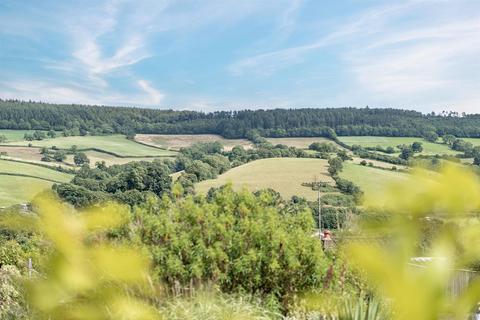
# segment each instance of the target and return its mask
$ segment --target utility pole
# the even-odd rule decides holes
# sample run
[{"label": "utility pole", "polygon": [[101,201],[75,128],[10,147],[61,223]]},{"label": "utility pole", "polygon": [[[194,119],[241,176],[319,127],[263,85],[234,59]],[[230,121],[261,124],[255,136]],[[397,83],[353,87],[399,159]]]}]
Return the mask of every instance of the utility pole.
[{"label": "utility pole", "polygon": [[318,199],[318,221],[319,235],[321,239],[322,229],[321,210],[321,202],[320,187],[320,183],[319,181],[317,185],[318,189],[317,197]]},{"label": "utility pole", "polygon": [[32,276],[32,272],[33,268],[32,259],[30,258],[28,258],[28,270],[29,278],[33,277]]}]

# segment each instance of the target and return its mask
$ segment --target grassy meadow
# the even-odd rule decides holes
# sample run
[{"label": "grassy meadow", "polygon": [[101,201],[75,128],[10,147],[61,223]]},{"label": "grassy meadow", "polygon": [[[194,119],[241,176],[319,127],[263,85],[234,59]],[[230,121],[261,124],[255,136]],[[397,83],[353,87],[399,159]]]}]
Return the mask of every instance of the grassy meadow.
[{"label": "grassy meadow", "polygon": [[286,145],[290,147],[294,147],[302,149],[308,149],[308,148],[312,143],[317,142],[324,143],[322,142],[331,143],[335,145],[337,144],[333,141],[329,139],[322,137],[294,137],[292,138],[267,138],[268,141],[274,145],[281,144]]},{"label": "grassy meadow", "polygon": [[469,142],[473,144],[475,146],[476,146],[480,145],[480,138],[460,138],[463,140],[467,142]]},{"label": "grassy meadow", "polygon": [[176,152],[151,147],[143,145],[127,139],[124,135],[113,135],[109,136],[81,136],[59,137],[52,139],[47,139],[39,141],[23,141],[9,143],[15,145],[27,145],[30,143],[36,147],[50,147],[55,146],[62,149],[69,149],[71,146],[76,145],[78,149],[90,149],[94,148],[117,154],[117,155],[122,156],[143,157],[156,156],[160,157],[165,156],[174,156]]},{"label": "grassy meadow", "polygon": [[381,169],[364,166],[350,162],[345,162],[343,171],[340,173],[340,177],[351,181],[360,187],[360,189],[364,192],[367,199],[378,196],[379,200],[382,194],[384,193],[390,184],[402,181],[409,178],[409,174],[401,172]]},{"label": "grassy meadow", "polygon": [[[0,160],[0,173],[13,174],[20,174],[34,176],[39,178],[61,182],[69,182],[73,177],[72,175],[43,167],[31,164],[17,162],[5,160]],[[1,179],[5,178],[1,175]]]},{"label": "grassy meadow", "polygon": [[310,200],[315,200],[318,194],[310,188],[300,185],[304,182],[311,182],[316,179],[319,180],[334,183],[331,177],[327,174],[328,163],[326,160],[318,159],[296,158],[272,158],[268,159],[257,160],[232,169],[221,175],[216,179],[202,181],[195,186],[196,191],[203,194],[213,187],[218,187],[227,183],[231,182],[236,190],[240,189],[244,187],[252,191],[268,188],[271,188],[281,193],[284,198],[288,199],[295,195],[302,196]]},{"label": "grassy meadow", "polygon": [[148,134],[136,134],[135,140],[142,143],[154,146],[171,150],[179,150],[182,148],[188,147],[196,143],[202,142],[218,142],[223,145],[225,150],[231,150],[235,146],[240,145],[246,148],[252,148],[252,144],[247,139],[226,139],[218,135],[207,134],[191,135],[170,135]]},{"label": "grassy meadow", "polygon": [[[150,157],[117,157],[109,154],[91,150],[85,152],[90,161],[90,166],[94,166],[96,162],[100,162],[105,161],[107,166],[125,164],[134,161],[152,161],[158,158]],[[69,164],[74,165],[74,160],[73,162],[74,155],[67,155],[65,162]],[[160,158],[165,160],[165,157]]]},{"label": "grassy meadow", "polygon": [[15,176],[0,175],[0,207],[8,206],[23,203],[27,203],[32,200],[35,195],[44,190],[51,188],[53,183],[51,182],[39,179],[27,177]]},{"label": "grassy meadow", "polygon": [[7,138],[7,142],[11,142],[24,141],[24,135],[27,133],[32,133],[36,130],[11,130],[3,129],[1,130],[0,131],[0,135],[3,135]]},{"label": "grassy meadow", "polygon": [[[35,195],[42,191],[50,188],[54,182],[52,181],[63,182],[69,182],[73,176],[71,175],[35,165],[4,160],[0,160],[0,207],[29,202]],[[25,177],[19,175],[28,175],[34,177]]]},{"label": "grassy meadow", "polygon": [[363,161],[366,161],[368,165],[370,163],[374,164],[373,165],[373,166],[386,169],[392,169],[390,168],[395,167],[398,169],[407,169],[408,167],[409,166],[399,165],[395,165],[387,162],[369,159],[365,159],[357,157],[353,157],[352,162],[350,163],[359,164]]},{"label": "grassy meadow", "polygon": [[[363,147],[373,147],[380,146],[385,148],[388,147],[395,147],[403,144],[410,145],[414,142],[421,142],[423,146],[423,154],[442,154],[453,155],[458,153],[447,146],[443,144],[439,143],[432,143],[427,141],[422,138],[418,137],[390,137],[368,136],[344,136],[339,138],[339,140],[351,146],[354,145],[359,145]],[[398,149],[395,150],[399,151]],[[480,138],[479,141],[480,144]]]}]

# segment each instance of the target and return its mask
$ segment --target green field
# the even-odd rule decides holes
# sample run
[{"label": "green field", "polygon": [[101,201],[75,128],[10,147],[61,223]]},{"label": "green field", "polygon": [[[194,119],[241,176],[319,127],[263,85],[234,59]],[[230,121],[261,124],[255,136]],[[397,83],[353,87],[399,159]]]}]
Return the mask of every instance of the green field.
[{"label": "green field", "polygon": [[[15,174],[29,175],[44,179],[52,180],[60,182],[68,182],[72,179],[72,175],[35,165],[23,163],[4,160],[0,160],[0,173]],[[1,175],[0,179],[4,179],[6,175]]]},{"label": "green field", "polygon": [[[133,157],[135,158],[129,157],[118,157],[108,154],[96,151],[85,151],[86,154],[90,161],[90,166],[94,166],[96,162],[100,162],[105,161],[107,166],[125,164],[134,161],[152,161],[159,158],[149,157]],[[65,162],[74,166],[73,155],[68,155]],[[165,157],[160,158],[165,160]]]},{"label": "green field", "polygon": [[367,199],[374,197],[381,199],[383,194],[390,184],[404,181],[409,178],[409,174],[400,172],[368,167],[369,166],[363,166],[349,162],[345,162],[343,171],[340,173],[340,177],[351,181],[361,188]]},{"label": "green field", "polygon": [[[60,172],[50,169],[34,165],[22,163],[3,160],[0,160],[0,207],[29,202],[35,195],[44,190],[50,188],[54,181],[61,182],[68,182],[72,179],[72,175]],[[34,176],[39,178],[6,175],[1,173],[12,174],[18,174]],[[42,179],[54,180],[52,181],[47,181]]]},{"label": "green field", "polygon": [[0,207],[13,205],[16,204],[27,203],[32,200],[35,195],[44,190],[51,188],[52,182],[47,181],[34,178],[14,176],[10,176],[0,175]]},{"label": "green field", "polygon": [[480,138],[460,138],[463,140],[467,142],[469,142],[473,144],[475,146],[476,146],[480,145]]},{"label": "green field", "polygon": [[371,163],[376,167],[377,167],[388,169],[392,169],[390,168],[395,167],[398,169],[408,169],[408,166],[400,165],[395,165],[387,162],[369,159],[365,159],[357,157],[353,157],[352,163],[359,164],[363,161],[366,161],[368,165],[370,163]]},{"label": "green field", "polygon": [[71,146],[76,145],[78,149],[89,149],[94,148],[117,154],[121,156],[138,156],[142,157],[149,156],[174,156],[176,152],[146,146],[127,139],[124,135],[113,135],[109,136],[80,136],[60,137],[52,139],[47,139],[39,141],[31,141],[33,142],[23,141],[9,143],[15,145],[27,145],[30,143],[34,146],[39,147],[50,147],[55,146],[62,149],[69,149]]},{"label": "green field", "polygon": [[[294,138],[267,138],[268,141],[274,145],[281,144],[285,145],[302,149],[307,149],[312,143],[317,142],[323,143],[324,142],[331,143],[335,145],[337,144],[333,141],[329,139],[322,137],[296,137]],[[337,145],[337,147],[341,147],[339,146]]]},{"label": "green field", "polygon": [[218,187],[227,183],[231,182],[236,190],[246,187],[252,191],[268,188],[271,188],[281,193],[284,198],[288,199],[295,195],[303,196],[310,200],[315,200],[318,194],[310,188],[301,186],[302,182],[311,182],[316,180],[320,180],[333,183],[333,181],[327,173],[327,168],[328,164],[326,160],[318,159],[294,158],[273,158],[254,161],[232,169],[215,179],[203,181],[197,184],[195,188],[197,192],[204,194],[212,187]]},{"label": "green field", "polygon": [[25,141],[24,138],[25,133],[32,133],[35,131],[33,130],[0,130],[0,135],[2,135],[6,136],[7,140],[7,142],[24,141]]},{"label": "green field", "polygon": [[[351,146],[354,145],[359,145],[363,147],[373,147],[380,146],[385,148],[388,147],[395,147],[402,144],[411,145],[412,143],[417,141],[422,143],[423,147],[423,154],[442,154],[453,155],[458,153],[447,146],[443,144],[427,142],[423,138],[415,137],[389,137],[367,136],[344,136],[339,138],[339,140]],[[480,145],[480,138],[478,142]]]}]

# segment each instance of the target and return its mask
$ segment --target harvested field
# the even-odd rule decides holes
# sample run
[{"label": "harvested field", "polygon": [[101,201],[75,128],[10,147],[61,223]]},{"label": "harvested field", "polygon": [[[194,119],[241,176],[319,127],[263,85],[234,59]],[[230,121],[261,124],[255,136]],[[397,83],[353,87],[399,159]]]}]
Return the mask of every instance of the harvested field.
[{"label": "harvested field", "polygon": [[225,150],[231,150],[235,145],[240,145],[247,149],[248,148],[252,148],[251,142],[245,139],[226,139],[218,135],[205,134],[195,135],[168,135],[146,134],[138,134],[135,136],[135,140],[142,143],[154,146],[172,150],[178,150],[182,148],[188,147],[196,143],[203,142],[215,142],[217,141],[223,145]]}]

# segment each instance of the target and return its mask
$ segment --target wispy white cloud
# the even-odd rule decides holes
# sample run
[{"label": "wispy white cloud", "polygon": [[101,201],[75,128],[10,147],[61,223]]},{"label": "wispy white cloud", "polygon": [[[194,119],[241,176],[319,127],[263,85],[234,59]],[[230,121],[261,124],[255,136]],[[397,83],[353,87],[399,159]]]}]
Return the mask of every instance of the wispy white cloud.
[{"label": "wispy white cloud", "polygon": [[361,50],[352,50],[344,55],[345,62],[352,75],[353,80],[357,87],[373,98],[370,99],[386,105],[394,105],[396,101],[418,106],[428,106],[433,109],[442,109],[447,105],[458,110],[471,112],[474,108],[478,108],[478,104],[468,106],[467,100],[471,102],[480,100],[480,88],[478,74],[480,67],[478,60],[480,53],[480,18],[446,23],[434,23],[422,29],[412,30],[392,30],[371,41]]},{"label": "wispy white cloud", "polygon": [[353,37],[360,35],[364,36],[374,32],[378,32],[378,27],[393,15],[406,10],[413,6],[414,2],[408,2],[398,5],[390,5],[372,9],[357,16],[346,22],[339,22],[336,29],[320,38],[303,45],[298,45],[258,54],[241,59],[231,64],[228,68],[229,72],[233,75],[238,76],[250,73],[265,75],[271,75],[277,71],[305,61],[305,55],[311,51],[342,43],[349,40]]},{"label": "wispy white cloud", "polygon": [[[11,85],[0,87],[4,96],[12,96],[56,102],[106,103],[152,105],[157,105],[163,102],[164,92],[154,88],[154,82],[143,80],[144,76],[136,74],[134,66],[158,53],[158,45],[153,49],[154,38],[166,32],[190,33],[207,26],[220,24],[224,26],[234,23],[247,16],[275,5],[275,1],[256,3],[248,1],[231,1],[215,0],[207,2],[185,2],[183,6],[172,0],[107,0],[81,5],[58,6],[56,12],[42,11],[44,20],[54,20],[56,27],[47,31],[62,34],[66,42],[65,49],[71,54],[60,59],[47,59],[42,67],[50,73],[48,77],[43,76],[9,81]],[[22,21],[22,34],[33,39],[46,30],[38,28],[39,24],[26,21]],[[120,94],[113,83],[120,74],[125,84],[123,88],[124,93]],[[289,17],[285,17],[285,24],[288,24]],[[64,79],[63,83],[59,83],[58,79]]]},{"label": "wispy white cloud", "polygon": [[138,80],[138,85],[150,96],[150,100],[148,104],[154,105],[155,104],[157,105],[161,103],[164,97],[164,94],[163,94],[159,91],[151,86],[151,85],[148,81],[141,79],[143,80]]},{"label": "wispy white cloud", "polygon": [[230,74],[236,76],[277,76],[281,70],[303,64],[311,65],[317,53],[328,52],[335,56],[338,64],[337,71],[343,74],[342,83],[336,84],[344,88],[343,93],[346,98],[337,99],[336,103],[350,99],[351,103],[358,102],[362,105],[402,106],[437,109],[449,107],[459,110],[473,111],[480,106],[480,63],[478,59],[480,52],[480,13],[459,8],[460,4],[454,1],[411,1],[371,8],[358,15],[352,16],[346,21],[336,21],[330,27],[332,31],[303,45],[291,46],[250,56],[236,61],[227,68]]},{"label": "wispy white cloud", "polygon": [[[35,5],[26,5],[13,0],[5,0],[11,12],[0,12],[0,41],[8,38],[7,50],[0,52],[0,62],[17,60],[18,68],[6,63],[0,81],[0,96],[57,102],[158,106],[162,104],[213,109],[219,106],[226,108],[366,105],[419,107],[425,110],[450,106],[469,111],[479,106],[480,98],[480,10],[480,4],[467,0],[436,0],[382,1],[357,4],[337,15],[338,7],[315,1],[301,0],[236,1],[232,0],[187,1],[161,0],[86,0],[79,3],[47,0]],[[188,61],[190,51],[194,59]]]},{"label": "wispy white cloud", "polygon": [[[147,26],[137,21],[128,24],[129,28],[122,28],[121,23],[128,23],[125,21],[118,22],[120,13],[122,13],[122,2],[118,1],[109,1],[93,13],[82,16],[78,21],[74,21],[69,30],[74,49],[72,55],[76,60],[70,63],[80,63],[90,73],[94,75],[106,74],[117,69],[135,64],[151,56],[147,48]],[[110,48],[101,45],[103,40],[110,37],[113,44],[110,44]],[[104,53],[107,50],[113,53],[109,54]],[[144,12],[147,17],[150,14]],[[144,17],[141,21],[147,21]]]},{"label": "wispy white cloud", "polygon": [[123,106],[142,106],[144,107],[157,106],[161,103],[164,96],[161,92],[151,87],[149,83],[144,80],[139,80],[138,85],[141,90],[137,93],[127,93],[112,89],[105,90],[101,88],[94,90],[90,88],[68,84],[63,84],[52,81],[23,81],[14,82],[0,82],[0,97],[7,99],[17,99],[69,104],[74,103],[79,104]]}]

